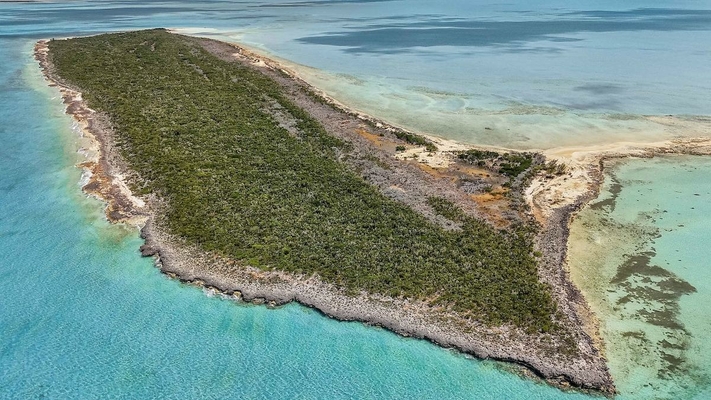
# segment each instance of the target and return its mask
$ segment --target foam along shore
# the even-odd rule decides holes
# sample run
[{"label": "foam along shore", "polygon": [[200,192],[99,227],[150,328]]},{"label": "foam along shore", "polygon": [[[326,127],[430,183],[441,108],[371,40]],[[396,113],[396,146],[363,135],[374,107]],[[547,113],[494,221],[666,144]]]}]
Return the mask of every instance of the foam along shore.
[{"label": "foam along shore", "polygon": [[[579,291],[570,282],[565,267],[568,226],[571,216],[596,194],[601,180],[599,161],[606,153],[573,151],[568,159],[562,152],[557,156],[570,165],[570,173],[559,177],[536,176],[526,196],[543,227],[538,238],[538,247],[543,254],[539,277],[553,287],[553,295],[571,330],[578,351],[575,356],[554,354],[540,335],[532,335],[510,326],[490,327],[464,320],[446,310],[435,309],[423,302],[364,293],[348,294],[316,277],[252,268],[203,251],[170,235],[156,222],[155,213],[161,210],[161,200],[149,195],[139,198],[128,191],[124,178],[131,173],[113,145],[110,121],[87,107],[77,89],[68,86],[56,75],[47,55],[47,42],[38,42],[35,54],[48,80],[61,91],[69,113],[82,124],[85,133],[94,137],[98,145],[97,156],[81,166],[91,171],[91,179],[85,190],[107,201],[107,217],[113,221],[143,225],[142,234],[147,242],[140,250],[145,256],[157,256],[157,263],[164,272],[182,280],[208,286],[244,300],[278,305],[293,301],[315,308],[332,317],[343,320],[356,320],[384,327],[403,335],[427,339],[446,347],[453,347],[481,358],[488,358],[516,363],[555,384],[568,385],[613,393],[614,387],[601,352],[594,321]],[[315,91],[278,64],[234,45],[207,40],[195,39],[206,49],[219,57],[250,66],[276,80],[305,108],[325,125],[328,131],[361,126],[366,122],[372,131],[391,132],[399,128],[347,109],[326,97],[320,101],[304,94]],[[432,137],[439,149],[434,152],[416,147],[408,149],[409,155],[437,170],[454,162],[453,151],[472,147]],[[666,142],[655,147],[656,151],[680,152],[704,151],[701,142]],[[652,154],[649,148],[629,146],[614,153],[617,157],[629,154]],[[407,189],[427,191],[421,184],[434,182],[428,176]],[[367,143],[368,138],[354,136],[353,140]],[[449,190],[440,181],[437,190]]]},{"label": "foam along shore", "polygon": [[84,171],[82,178],[83,185],[82,190],[91,195],[107,202],[105,213],[109,221],[119,222],[138,227],[144,226],[148,219],[149,211],[145,202],[138,197],[133,195],[125,183],[122,171],[125,167],[119,159],[112,159],[111,155],[117,152],[111,147],[111,141],[106,138],[106,127],[111,123],[102,116],[87,106],[80,92],[60,83],[53,75],[52,68],[48,61],[48,49],[46,41],[39,41],[35,47],[34,57],[39,61],[45,76],[50,86],[57,87],[66,106],[66,113],[71,115],[78,124],[82,135],[85,140],[79,152],[87,159],[79,165]]}]

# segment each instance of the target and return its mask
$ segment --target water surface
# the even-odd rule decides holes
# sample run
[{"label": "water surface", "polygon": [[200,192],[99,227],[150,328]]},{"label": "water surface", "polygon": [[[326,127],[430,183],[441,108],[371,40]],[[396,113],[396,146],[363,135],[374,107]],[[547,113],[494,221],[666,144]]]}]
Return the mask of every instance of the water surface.
[{"label": "water surface", "polygon": [[711,316],[706,306],[711,300],[711,173],[711,157],[675,156],[674,157],[618,161],[609,166],[605,185],[599,198],[579,214],[571,227],[570,250],[570,267],[573,280],[582,289],[601,321],[601,331],[605,340],[610,368],[622,392],[636,398],[708,398],[711,394],[711,342],[707,339],[711,328]]}]

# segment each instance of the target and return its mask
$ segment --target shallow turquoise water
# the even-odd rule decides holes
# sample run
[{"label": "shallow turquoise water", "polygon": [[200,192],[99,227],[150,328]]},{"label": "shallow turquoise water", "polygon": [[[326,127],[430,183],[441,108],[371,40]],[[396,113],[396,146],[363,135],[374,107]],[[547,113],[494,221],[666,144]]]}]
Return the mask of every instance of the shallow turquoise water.
[{"label": "shallow turquoise water", "polygon": [[[54,91],[45,87],[30,53],[35,39],[158,26],[183,27],[221,37],[239,39],[301,64],[318,68],[310,77],[355,106],[365,103],[394,118],[424,117],[420,127],[443,136],[499,145],[546,146],[607,140],[618,125],[608,125],[610,115],[622,112],[634,127],[649,128],[631,113],[704,113],[710,104],[705,69],[711,55],[703,49],[709,35],[707,5],[696,2],[607,2],[589,6],[583,2],[509,3],[503,5],[466,2],[354,1],[329,2],[112,2],[0,3],[0,253],[0,398],[29,398],[166,397],[321,398],[586,398],[522,379],[490,363],[473,360],[421,341],[401,338],[380,329],[332,321],[311,310],[293,304],[276,310],[233,303],[165,278],[145,259],[139,258],[137,232],[110,226],[103,219],[100,203],[80,193],[76,134]],[[669,262],[680,244],[704,237],[675,230],[655,243],[657,263]],[[709,315],[695,306],[696,294],[681,297],[680,304],[689,333],[707,329]],[[634,386],[639,377],[624,374],[619,372],[624,398],[645,398]],[[702,293],[708,280],[700,268],[688,275],[675,271]],[[709,364],[707,348],[700,344],[686,352],[701,365]],[[482,26],[496,27],[501,37],[487,41],[472,33]],[[696,215],[684,209],[683,217],[693,217],[702,235],[710,212]],[[684,252],[683,263],[703,255],[703,242]],[[413,29],[436,33],[426,41],[411,42]],[[575,30],[567,25],[580,19],[593,20],[591,28]],[[645,29],[622,28],[629,20],[642,21]],[[485,137],[475,124],[496,124]],[[521,26],[537,27],[533,36],[521,36]],[[678,183],[690,191],[699,176]],[[466,29],[465,43],[450,28]],[[632,67],[624,56],[633,50],[637,56]],[[661,176],[654,168],[639,176]],[[400,31],[383,33],[383,23]],[[696,391],[675,392],[688,397]],[[634,371],[636,359],[626,364]],[[574,104],[580,97],[589,103]]]},{"label": "shallow turquoise water", "polygon": [[643,398],[711,398],[711,342],[707,339],[711,328],[711,315],[707,306],[711,301],[711,186],[711,157],[674,156],[649,159],[633,159],[615,163],[610,168],[600,198],[578,215],[571,228],[570,263],[573,280],[580,286],[601,320],[601,330],[607,346],[609,365],[621,391],[630,397]]},{"label": "shallow turquoise water", "polygon": [[279,17],[247,28],[194,29],[190,31],[242,41],[307,67],[295,66],[301,76],[348,105],[413,130],[474,143],[521,149],[544,149],[563,146],[584,146],[619,141],[656,141],[680,135],[694,136],[694,132],[676,130],[642,117],[651,114],[706,115],[711,107],[707,66],[711,63],[711,53],[705,50],[711,42],[711,6],[705,1],[533,1],[494,2],[478,0],[451,0],[443,2],[410,0],[402,1],[288,2],[290,6],[264,7]]}]

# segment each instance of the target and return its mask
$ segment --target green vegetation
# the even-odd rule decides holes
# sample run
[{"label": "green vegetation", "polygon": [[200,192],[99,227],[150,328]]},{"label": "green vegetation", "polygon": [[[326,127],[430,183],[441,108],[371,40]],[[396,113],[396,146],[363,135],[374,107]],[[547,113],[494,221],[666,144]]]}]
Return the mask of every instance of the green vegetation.
[{"label": "green vegetation", "polygon": [[[156,193],[168,203],[161,223],[174,234],[215,253],[258,267],[310,274],[315,273],[349,291],[362,290],[394,296],[425,299],[489,324],[512,323],[532,331],[547,331],[555,327],[552,318],[556,310],[547,286],[539,282],[530,229],[522,227],[501,231],[466,215],[453,204],[440,198],[428,199],[432,208],[446,218],[461,222],[462,230],[446,231],[405,205],[389,199],[336,159],[338,154],[349,151],[349,144],[328,135],[318,122],[287,99],[274,81],[250,68],[216,59],[192,40],[159,29],[50,42],[51,59],[61,77],[82,89],[90,107],[108,113],[115,127],[118,147],[139,178],[131,182],[135,191]],[[270,113],[277,105],[281,114],[289,114],[296,123],[297,133],[284,130]]]},{"label": "green vegetation", "polygon": [[499,172],[508,177],[513,178],[517,177],[523,172],[527,170],[531,165],[533,160],[532,156],[526,153],[516,154],[505,153],[503,156],[505,162],[501,163],[500,167]]},{"label": "green vegetation", "polygon": [[493,151],[479,150],[467,150],[458,154],[458,158],[471,164],[475,164],[481,167],[485,167],[493,171],[508,177],[512,180],[516,178],[522,173],[530,168],[534,160],[533,154],[529,153],[505,153],[501,154]]},{"label": "green vegetation", "polygon": [[472,150],[463,151],[458,154],[458,158],[466,161],[472,164],[482,162],[481,166],[484,162],[489,159],[495,159],[499,157],[499,153],[493,151],[470,149]]},{"label": "green vegetation", "polygon": [[428,152],[435,152],[438,148],[433,143],[422,136],[398,130],[393,133],[399,139],[411,144],[419,146],[424,146]]},{"label": "green vegetation", "polygon": [[542,165],[541,165],[540,169],[550,175],[562,175],[567,172],[567,168],[565,164],[559,164],[556,160],[552,160]]},{"label": "green vegetation", "polygon": [[437,214],[441,215],[450,220],[456,222],[464,222],[470,219],[466,215],[462,210],[458,208],[455,204],[450,201],[443,198],[437,197],[428,197],[428,203],[434,210]]}]

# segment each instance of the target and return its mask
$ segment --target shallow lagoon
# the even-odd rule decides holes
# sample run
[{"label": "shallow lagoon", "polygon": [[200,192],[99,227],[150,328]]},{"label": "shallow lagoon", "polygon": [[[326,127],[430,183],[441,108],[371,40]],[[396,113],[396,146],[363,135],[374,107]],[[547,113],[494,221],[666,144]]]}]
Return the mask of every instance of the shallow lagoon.
[{"label": "shallow lagoon", "polygon": [[[104,223],[100,204],[80,194],[76,135],[53,90],[45,88],[30,54],[34,39],[160,26],[181,27],[223,38],[239,40],[293,62],[304,76],[346,103],[401,124],[446,137],[481,143],[526,148],[600,143],[622,137],[650,140],[669,134],[635,114],[644,113],[704,114],[710,109],[705,69],[711,54],[701,50],[709,41],[708,14],[698,2],[668,2],[598,3],[596,10],[581,2],[500,5],[455,1],[444,4],[410,1],[271,2],[96,2],[0,3],[0,134],[3,140],[0,215],[0,286],[0,397],[95,397],[101,394],[147,397],[160,390],[168,397],[223,396],[317,398],[379,397],[384,398],[551,398],[581,397],[516,377],[491,363],[476,361],[420,341],[401,338],[379,329],[332,321],[295,304],[276,310],[235,304],[164,278],[147,260],[138,258],[138,233]],[[614,333],[609,345],[613,371],[625,398],[648,398],[644,383],[671,387],[670,397],[702,396],[708,374],[698,369],[678,370],[674,386],[655,376],[655,360],[628,358],[627,347],[615,347]],[[704,290],[703,268],[688,276],[676,269],[673,273],[697,291],[679,296],[679,307],[689,345],[681,351],[691,365],[706,365],[710,354],[695,332],[708,328],[709,315],[694,307]],[[655,266],[703,259],[703,243],[675,260],[674,240],[689,244],[702,237],[676,227],[668,245],[655,242]],[[471,34],[482,26],[498,28],[499,40],[459,42],[446,30],[456,26]],[[641,180],[665,176],[643,164],[637,172]],[[661,218],[648,223],[632,237],[638,240],[656,229]],[[407,42],[414,30],[435,34],[429,41]],[[565,26],[569,21],[590,20],[592,27],[578,31]],[[711,215],[686,212],[680,216],[695,216],[700,233]],[[537,26],[538,36],[516,36],[520,26]],[[701,175],[676,182],[692,191]],[[632,179],[623,186],[620,200],[636,189]],[[619,324],[646,327],[629,314]],[[384,33],[385,26],[397,28],[402,34]],[[619,264],[612,262],[603,270],[614,271]]]},{"label": "shallow lagoon", "polygon": [[637,398],[682,398],[692,396],[706,398],[711,395],[711,343],[707,336],[711,329],[711,316],[706,306],[711,300],[711,234],[709,221],[711,213],[711,161],[710,157],[674,156],[650,159],[632,159],[613,162],[609,165],[605,184],[599,198],[577,216],[571,228],[570,247],[570,266],[572,279],[585,293],[593,309],[601,320],[601,332],[605,342],[611,371],[616,378],[621,392]]}]

